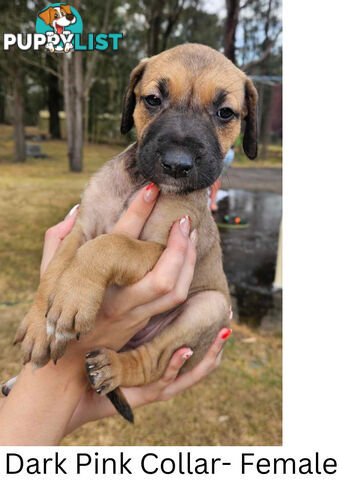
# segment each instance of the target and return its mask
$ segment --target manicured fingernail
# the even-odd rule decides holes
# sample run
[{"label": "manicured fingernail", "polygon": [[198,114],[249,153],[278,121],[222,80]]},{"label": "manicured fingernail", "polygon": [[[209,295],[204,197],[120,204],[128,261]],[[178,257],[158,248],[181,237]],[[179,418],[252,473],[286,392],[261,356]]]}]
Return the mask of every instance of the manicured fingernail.
[{"label": "manicured fingernail", "polygon": [[191,350],[188,351],[183,354],[183,358],[185,359],[189,359],[193,354],[194,352]]},{"label": "manicured fingernail", "polygon": [[229,320],[232,321],[233,317],[233,311],[231,305],[228,310],[228,312]]},{"label": "manicured fingernail", "polygon": [[149,203],[153,202],[156,198],[159,192],[154,183],[150,183],[146,188],[144,192],[144,200]]},{"label": "manicured fingernail", "polygon": [[195,229],[191,232],[190,237],[190,239],[192,243],[193,243],[195,247],[196,246],[198,241],[198,237],[197,230]]},{"label": "manicured fingernail", "polygon": [[221,337],[224,341],[225,340],[231,335],[232,331],[232,329],[228,329],[226,328],[222,330]]},{"label": "manicured fingernail", "polygon": [[70,211],[67,216],[70,217],[72,216],[79,207],[79,204],[76,204]]},{"label": "manicured fingernail", "polygon": [[191,220],[189,216],[182,217],[179,223],[182,234],[186,237],[188,237],[190,232],[190,228]]}]

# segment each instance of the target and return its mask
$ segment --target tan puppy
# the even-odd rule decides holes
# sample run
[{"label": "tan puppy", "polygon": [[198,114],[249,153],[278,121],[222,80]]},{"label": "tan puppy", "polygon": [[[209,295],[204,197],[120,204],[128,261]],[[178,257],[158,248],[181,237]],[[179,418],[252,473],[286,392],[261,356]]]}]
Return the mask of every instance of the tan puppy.
[{"label": "tan puppy", "polygon": [[[106,288],[109,284],[128,285],[141,279],[154,265],[165,247],[170,229],[174,221],[186,215],[190,216],[192,225],[198,232],[197,261],[194,276],[187,299],[179,298],[177,308],[151,319],[144,336],[139,332],[121,354],[105,348],[87,355],[87,368],[92,386],[98,393],[108,394],[118,409],[127,419],[132,420],[132,413],[116,389],[120,386],[135,386],[154,381],[161,377],[174,351],[183,346],[191,347],[195,354],[183,367],[186,371],[200,361],[220,328],[227,324],[230,301],[226,279],[223,270],[218,230],[207,206],[207,189],[221,173],[224,156],[240,132],[242,118],[246,123],[243,146],[250,159],[256,157],[256,113],[257,93],[250,79],[221,54],[208,47],[196,44],[185,44],[143,61],[132,71],[123,109],[121,131],[126,134],[135,123],[138,138],[136,142],[104,166],[91,180],[85,191],[77,221],[71,233],[62,243],[41,281],[34,303],[18,330],[15,342],[21,342],[25,362],[31,361],[34,367],[43,367],[51,358],[56,360],[63,355],[68,340],[92,330]],[[161,193],[156,205],[142,232],[141,241],[121,235],[108,233],[126,209],[136,192],[150,180],[160,186]],[[165,293],[173,288],[165,280],[159,287],[159,292]]]}]

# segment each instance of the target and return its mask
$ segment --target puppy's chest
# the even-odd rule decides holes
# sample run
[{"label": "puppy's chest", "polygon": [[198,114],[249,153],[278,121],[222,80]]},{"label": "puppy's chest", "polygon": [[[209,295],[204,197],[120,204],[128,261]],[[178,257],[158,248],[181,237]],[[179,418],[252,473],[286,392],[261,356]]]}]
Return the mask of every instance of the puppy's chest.
[{"label": "puppy's chest", "polygon": [[[166,245],[169,233],[172,226],[175,221],[186,215],[193,215],[187,205],[182,205],[178,202],[173,202],[169,199],[160,197],[151,214],[147,219],[140,235],[140,239],[146,241],[153,241]],[[95,228],[90,232],[89,237],[93,238],[99,235],[107,233],[112,233],[114,227],[120,218],[125,214],[128,207],[136,195],[134,193],[128,200],[116,197],[108,199],[100,205],[95,215]]]}]

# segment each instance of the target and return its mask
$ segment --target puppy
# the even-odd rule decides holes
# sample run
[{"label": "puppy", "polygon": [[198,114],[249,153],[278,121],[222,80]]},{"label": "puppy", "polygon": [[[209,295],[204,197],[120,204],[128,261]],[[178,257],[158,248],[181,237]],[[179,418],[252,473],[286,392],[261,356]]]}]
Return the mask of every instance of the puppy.
[{"label": "puppy", "polygon": [[[197,261],[193,280],[187,298],[178,298],[178,307],[153,317],[145,329],[137,334],[120,353],[103,348],[86,356],[86,365],[92,387],[102,395],[107,394],[125,419],[132,420],[133,415],[118,387],[142,385],[160,379],[174,351],[184,346],[194,349],[194,356],[185,363],[182,372],[190,369],[201,360],[220,328],[227,325],[230,300],[227,282],[223,270],[218,230],[207,206],[207,189],[221,175],[223,158],[240,133],[242,119],[246,124],[242,147],[251,160],[257,155],[256,122],[257,93],[250,79],[221,54],[206,46],[186,43],[143,61],[132,71],[123,107],[121,131],[125,135],[135,124],[138,140],[104,166],[91,179],[85,191],[75,226],[60,246],[41,281],[34,303],[17,331],[15,342],[21,342],[24,362],[31,361],[34,367],[43,367],[52,357],[55,361],[63,355],[68,340],[92,330],[106,288],[109,284],[128,285],[137,281],[153,268],[166,245],[169,231],[174,221],[186,215],[190,215],[192,228],[198,231]],[[149,182],[155,182],[162,190],[157,203],[142,232],[141,241],[110,233],[138,190]],[[174,287],[165,280],[157,287],[160,293],[166,293]]]},{"label": "puppy", "polygon": [[[70,5],[60,5],[60,7],[50,7],[40,13],[39,16],[43,21],[53,29],[54,34],[61,35],[64,33],[64,28],[76,22],[76,18],[72,12]],[[73,44],[70,42],[66,42],[64,46],[64,50],[67,54],[73,47],[74,49]],[[46,48],[52,52],[55,50],[53,43],[51,41],[46,43]],[[47,35],[53,35],[52,32],[47,32]]]}]

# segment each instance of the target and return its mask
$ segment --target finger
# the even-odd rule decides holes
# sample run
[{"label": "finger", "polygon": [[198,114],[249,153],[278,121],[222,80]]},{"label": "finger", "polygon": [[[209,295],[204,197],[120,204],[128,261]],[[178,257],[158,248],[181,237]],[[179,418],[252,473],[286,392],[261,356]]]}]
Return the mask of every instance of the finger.
[{"label": "finger", "polygon": [[44,242],[43,251],[40,269],[40,276],[42,276],[55,253],[62,240],[70,233],[73,227],[77,217],[79,205],[75,205],[70,211],[64,220],[53,226],[48,229],[45,234],[45,238]]},{"label": "finger", "polygon": [[151,183],[146,187],[139,191],[137,195],[128,208],[126,212],[120,219],[115,226],[113,230],[114,233],[122,233],[135,238],[138,238],[145,224],[145,223],[152,211],[159,193],[159,189],[155,184]]},{"label": "finger", "polygon": [[179,274],[174,287],[171,292],[156,299],[135,309],[143,317],[148,318],[163,312],[169,310],[182,303],[187,299],[188,294],[192,281],[194,273],[196,258],[196,251],[197,235],[195,229],[191,235],[188,245],[183,266]]},{"label": "finger", "polygon": [[174,353],[166,370],[164,374],[160,380],[156,383],[159,389],[163,389],[164,388],[175,380],[181,368],[188,359],[193,355],[193,351],[188,348],[182,348]]},{"label": "finger", "polygon": [[159,380],[150,384],[139,387],[122,388],[123,391],[130,405],[134,407],[150,403],[159,399],[163,391],[168,388],[168,386],[174,382],[181,368],[188,359],[193,355],[193,351],[185,346],[174,353],[166,370],[162,378]]},{"label": "finger", "polygon": [[184,264],[186,252],[189,240],[187,232],[189,221],[187,218],[181,225],[179,221],[175,222],[171,230],[166,248],[152,271],[146,275],[143,279],[132,286],[126,287],[116,294],[120,297],[119,302],[124,305],[123,298],[126,298],[126,304],[129,310],[148,303],[170,292],[174,287],[181,270]]},{"label": "finger", "polygon": [[176,395],[199,382],[215,368],[218,366],[218,362],[217,358],[220,353],[225,342],[232,332],[232,329],[222,328],[217,335],[215,340],[203,359],[199,364],[190,371],[181,375],[163,391],[163,395],[168,398]]},{"label": "finger", "polygon": [[206,354],[204,358],[201,363],[202,364],[209,362],[213,363],[222,350],[224,344],[231,334],[233,329],[223,328],[218,333],[212,345]]}]

